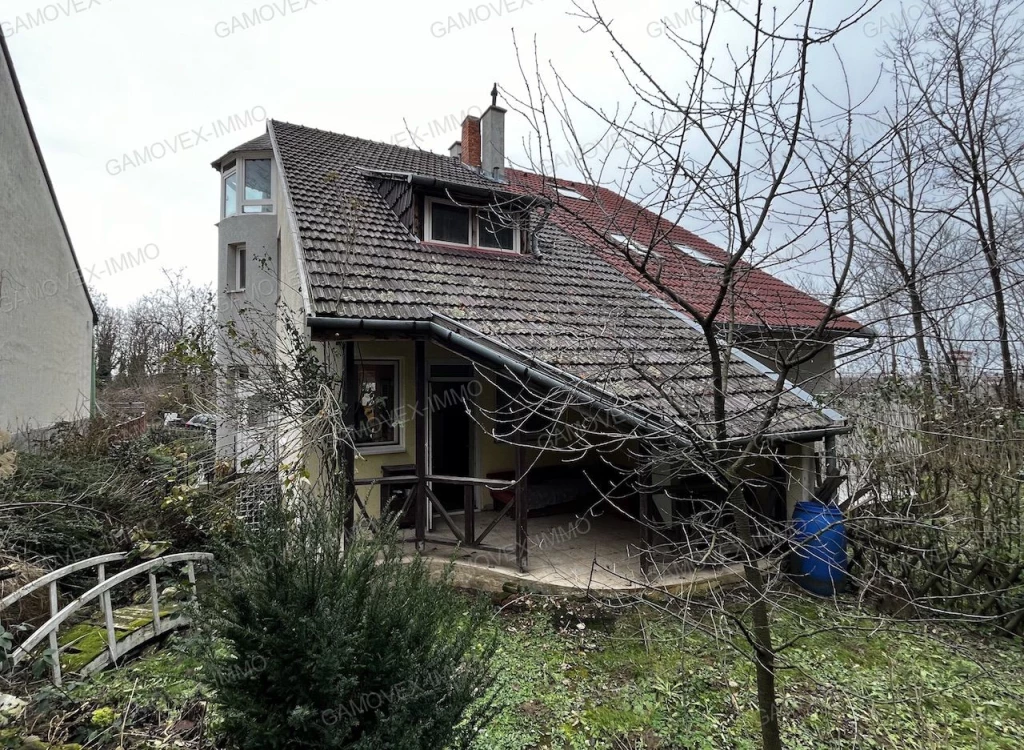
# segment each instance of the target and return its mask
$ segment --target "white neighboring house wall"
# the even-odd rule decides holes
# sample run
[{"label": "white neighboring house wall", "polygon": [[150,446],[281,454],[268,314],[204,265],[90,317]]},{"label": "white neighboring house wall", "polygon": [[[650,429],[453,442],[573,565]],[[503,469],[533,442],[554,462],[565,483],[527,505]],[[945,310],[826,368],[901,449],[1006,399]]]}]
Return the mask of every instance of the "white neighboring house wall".
[{"label": "white neighboring house wall", "polygon": [[6,43],[0,38],[0,260],[0,428],[15,434],[46,428],[60,421],[87,419],[93,406],[93,340],[95,316],[18,84]]}]

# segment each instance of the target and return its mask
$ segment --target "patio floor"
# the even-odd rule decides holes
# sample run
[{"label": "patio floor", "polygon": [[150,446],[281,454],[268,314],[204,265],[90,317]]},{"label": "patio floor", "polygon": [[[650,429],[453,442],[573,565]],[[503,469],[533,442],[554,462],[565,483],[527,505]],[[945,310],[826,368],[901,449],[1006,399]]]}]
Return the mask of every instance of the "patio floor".
[{"label": "patio floor", "polygon": [[[485,540],[485,544],[506,549],[506,554],[440,543],[429,539],[457,540],[443,520],[436,518],[433,532],[429,532],[424,554],[439,562],[456,561],[456,584],[483,590],[522,589],[540,593],[563,594],[590,590],[599,593],[624,593],[645,591],[652,587],[674,592],[738,581],[739,569],[735,566],[664,571],[650,570],[648,575],[642,574],[640,560],[641,527],[636,523],[610,509],[592,511],[583,514],[565,513],[528,518],[529,553],[527,573],[518,572],[514,555],[515,525],[510,517],[503,518]],[[476,525],[478,530],[486,529],[496,514],[490,510],[477,512]],[[456,524],[462,523],[462,515],[452,518]]]}]

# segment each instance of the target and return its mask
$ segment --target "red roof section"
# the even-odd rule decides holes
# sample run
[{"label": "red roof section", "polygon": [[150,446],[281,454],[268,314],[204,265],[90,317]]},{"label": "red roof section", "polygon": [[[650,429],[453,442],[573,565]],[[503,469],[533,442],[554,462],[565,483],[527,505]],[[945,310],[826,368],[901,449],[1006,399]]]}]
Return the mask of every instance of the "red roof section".
[{"label": "red roof section", "polygon": [[[608,189],[560,179],[556,183],[591,198],[587,201],[555,194],[554,181],[542,175],[516,170],[505,170],[510,186],[515,190],[556,200],[558,204],[550,218],[565,231],[596,249],[602,257],[651,293],[678,308],[668,294],[647,280],[607,238],[610,233],[621,234],[646,247],[654,246],[657,256],[652,255],[648,267],[653,274],[660,274],[660,283],[700,312],[708,313],[719,294],[721,279],[720,266],[706,264],[673,245],[692,249],[718,263],[725,263],[729,257],[727,252],[672,222]],[[735,324],[771,328],[815,328],[828,313],[827,305],[763,270],[741,261],[735,267],[734,295],[724,303],[718,320]],[[863,330],[864,326],[849,316],[837,316],[826,327],[836,333],[850,333]]]}]

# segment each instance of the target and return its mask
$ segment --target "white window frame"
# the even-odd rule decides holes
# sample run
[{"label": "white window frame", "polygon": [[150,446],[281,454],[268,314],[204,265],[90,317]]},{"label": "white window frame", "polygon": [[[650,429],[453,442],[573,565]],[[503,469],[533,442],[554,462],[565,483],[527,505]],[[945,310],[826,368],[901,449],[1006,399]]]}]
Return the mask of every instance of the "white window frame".
[{"label": "white window frame", "polygon": [[[509,254],[521,254],[522,240],[522,229],[513,227],[513,248],[508,250],[499,248],[485,247],[480,244],[480,212],[497,213],[496,209],[488,206],[471,206],[426,195],[424,211],[424,229],[425,241],[430,243],[462,248],[469,248]],[[434,239],[432,235],[432,208],[435,203],[465,209],[469,215],[469,244]]]},{"label": "white window frame", "polygon": [[[221,189],[221,218],[227,218],[237,216],[261,216],[272,215],[276,213],[276,166],[273,156],[250,155],[237,157],[231,166],[222,172]],[[270,160],[270,183],[271,195],[270,199],[250,200],[245,200],[245,169],[246,161]],[[226,189],[227,180],[233,173],[236,178],[236,195],[233,213],[227,213],[226,198],[227,194]],[[272,210],[246,213],[245,206],[269,206]]]},{"label": "white window frame", "polygon": [[231,292],[245,292],[245,286],[242,282],[242,276],[241,271],[244,267],[246,280],[248,280],[247,255],[247,247],[246,243],[230,243],[228,246],[228,269],[231,274],[230,285],[232,286],[226,291]]},{"label": "white window frame", "polygon": [[712,258],[700,251],[680,243],[672,243],[676,249],[694,259],[704,265],[711,266],[723,267],[725,264]]},{"label": "white window frame", "polygon": [[[240,202],[239,199],[239,184],[238,180],[239,176],[238,161],[237,159],[234,164],[226,171],[222,173],[222,178],[221,185],[222,189],[221,196],[221,208],[222,218],[227,218],[239,215]],[[229,213],[226,205],[227,191],[226,187],[228,179],[232,176],[235,176],[236,187],[235,188],[235,202],[233,212]]]},{"label": "white window frame", "polygon": [[[392,410],[395,420],[396,442],[384,444],[380,443],[355,443],[355,450],[362,455],[402,454],[406,452],[405,406],[404,357],[381,357],[379,358],[356,359],[357,370],[362,365],[393,365],[395,369],[395,403]],[[358,398],[362,399],[359,393]]]},{"label": "white window frame", "polygon": [[480,244],[480,236],[482,232],[480,224],[481,220],[481,212],[495,214],[496,216],[499,212],[492,208],[488,207],[480,207],[472,210],[471,219],[471,226],[476,231],[475,246],[482,250],[512,254],[521,254],[521,244],[522,228],[515,226],[511,227],[513,235],[513,247],[509,249],[490,247],[485,247]]},{"label": "white window frame", "polygon": [[[272,156],[261,157],[254,156],[241,159],[242,165],[238,191],[238,214],[243,215],[267,215],[275,213],[275,179],[274,160]],[[248,161],[269,161],[270,165],[270,199],[249,200],[245,200],[245,169]],[[245,206],[270,206],[270,211],[245,212]]]}]

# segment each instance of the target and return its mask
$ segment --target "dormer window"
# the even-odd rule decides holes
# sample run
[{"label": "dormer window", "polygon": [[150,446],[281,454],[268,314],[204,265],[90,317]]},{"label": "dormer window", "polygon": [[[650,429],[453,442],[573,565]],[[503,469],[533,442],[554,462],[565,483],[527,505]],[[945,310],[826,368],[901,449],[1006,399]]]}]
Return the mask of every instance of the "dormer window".
[{"label": "dormer window", "polygon": [[511,217],[503,212],[461,205],[439,199],[427,197],[426,202],[425,237],[427,241],[468,247],[472,247],[516,253],[520,252],[521,242],[521,233]]},{"label": "dormer window", "polygon": [[508,218],[503,218],[497,214],[484,210],[478,210],[477,214],[479,246],[484,248],[508,251],[518,251],[518,233],[510,223]]},{"label": "dormer window", "polygon": [[223,174],[223,218],[240,214],[273,213],[274,207],[272,196],[272,161],[268,157],[254,159],[240,159],[229,164]]},{"label": "dormer window", "polygon": [[428,237],[433,241],[470,246],[471,242],[471,212],[469,208],[433,200],[430,201]]}]

